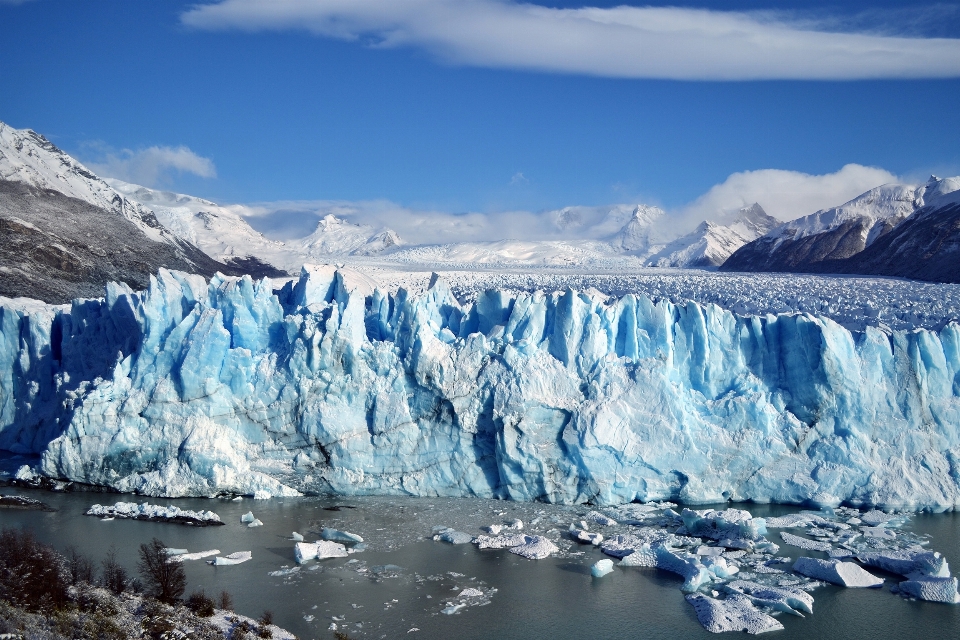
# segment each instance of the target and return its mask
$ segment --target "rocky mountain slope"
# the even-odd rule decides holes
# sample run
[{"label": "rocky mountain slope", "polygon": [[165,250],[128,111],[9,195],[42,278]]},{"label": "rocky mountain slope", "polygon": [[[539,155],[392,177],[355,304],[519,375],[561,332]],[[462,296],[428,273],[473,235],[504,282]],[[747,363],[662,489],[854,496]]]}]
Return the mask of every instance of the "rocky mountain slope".
[{"label": "rocky mountain slope", "polygon": [[18,130],[0,122],[0,229],[4,238],[0,250],[0,295],[11,297],[29,297],[51,302],[66,302],[76,297],[102,296],[105,283],[116,280],[141,290],[149,284],[150,276],[163,267],[209,276],[219,272],[229,275],[260,274],[260,265],[224,264],[212,258],[194,244],[172,232],[159,221],[153,210],[119,192],[42,136],[30,130]]},{"label": "rocky mountain slope", "polygon": [[[942,198],[942,190],[956,190],[949,179],[945,181],[934,177],[923,186],[894,184],[877,187],[838,207],[821,211],[780,225],[763,236],[737,250],[720,268],[726,271],[767,271],[833,273],[866,273],[900,275],[919,272],[914,267],[896,262],[911,262],[921,257],[906,247],[893,248],[902,243],[903,233],[892,234],[925,207],[925,195]],[[918,228],[911,224],[904,228]]]}]

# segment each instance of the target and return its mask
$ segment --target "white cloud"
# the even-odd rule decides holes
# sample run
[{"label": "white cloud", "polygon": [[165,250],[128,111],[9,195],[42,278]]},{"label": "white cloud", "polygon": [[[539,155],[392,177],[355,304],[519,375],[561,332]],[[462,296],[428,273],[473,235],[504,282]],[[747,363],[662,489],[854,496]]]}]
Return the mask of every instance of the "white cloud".
[{"label": "white cloud", "polygon": [[924,38],[852,31],[832,16],[798,18],[788,13],[723,11],[670,7],[633,7],[558,9],[506,0],[224,0],[192,7],[180,17],[185,26],[208,30],[306,30],[319,36],[360,41],[377,48],[420,47],[449,63],[467,65],[628,78],[658,78],[692,80],[927,78],[960,76],[960,40],[951,38]]},{"label": "white cloud", "polygon": [[[235,211],[246,218],[258,230],[273,238],[285,240],[304,237],[313,231],[321,217],[331,213],[352,223],[369,225],[377,229],[390,228],[415,245],[512,239],[525,240],[603,240],[615,234],[629,218],[636,203],[595,206],[572,206],[557,210],[534,212],[528,211],[474,212],[458,213],[406,207],[387,200],[347,201],[318,200],[314,201],[283,201],[234,206]],[[687,205],[667,211],[656,231],[665,238],[674,238],[687,232],[704,220],[729,223],[739,208],[757,202],[770,214],[782,220],[788,220],[841,204],[879,185],[897,181],[897,177],[884,169],[849,163],[836,172],[818,175],[786,170],[768,169],[735,173]]]},{"label": "white cloud", "polygon": [[823,209],[840,205],[876,186],[897,181],[897,176],[881,168],[850,164],[833,173],[815,175],[794,171],[767,169],[734,173],[723,182],[712,187],[700,197],[674,214],[678,226],[692,227],[705,219],[721,222],[728,221],[739,208],[758,202],[768,214],[786,221]]},{"label": "white cloud", "polygon": [[193,174],[205,178],[216,177],[216,170],[212,160],[198,155],[185,146],[172,147],[166,146],[153,146],[135,151],[124,149],[119,151],[107,150],[99,161],[86,163],[96,174],[146,186],[155,187],[172,172]]},{"label": "white cloud", "polygon": [[521,184],[529,183],[529,179],[525,177],[522,172],[516,172],[511,178],[509,184],[513,186]]}]

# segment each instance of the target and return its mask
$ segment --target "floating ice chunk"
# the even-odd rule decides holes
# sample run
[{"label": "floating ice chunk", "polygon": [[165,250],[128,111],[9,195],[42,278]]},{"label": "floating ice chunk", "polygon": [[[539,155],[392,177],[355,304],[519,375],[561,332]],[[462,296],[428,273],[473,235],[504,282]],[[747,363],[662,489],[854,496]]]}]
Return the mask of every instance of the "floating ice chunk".
[{"label": "floating ice chunk", "polygon": [[874,527],[890,522],[891,526],[896,526],[892,522],[900,520],[904,517],[885,513],[878,510],[872,510],[862,514],[858,518],[866,525]]},{"label": "floating ice chunk", "polygon": [[258,519],[254,519],[253,521],[248,523],[246,527],[251,528],[263,526],[263,522]]},{"label": "floating ice chunk", "polygon": [[583,516],[587,520],[603,526],[613,526],[617,525],[617,521],[603,514],[596,511],[592,511]]},{"label": "floating ice chunk", "polygon": [[458,597],[461,598],[481,597],[484,595],[482,591],[474,588],[466,588],[459,593]]},{"label": "floating ice chunk", "polygon": [[719,556],[724,554],[724,548],[720,547],[712,547],[704,545],[700,545],[696,551],[696,555],[701,556]]},{"label": "floating ice chunk", "polygon": [[681,514],[681,518],[687,531],[688,535],[705,537],[717,540],[728,538],[733,540],[740,539],[753,541],[758,540],[767,532],[764,518],[753,518],[748,511],[736,509],[696,511],[685,508]]},{"label": "floating ice chunk", "polygon": [[728,563],[726,559],[722,557],[707,556],[703,558],[702,563],[706,568],[718,578],[723,579],[728,579],[737,573],[740,569],[734,564]]},{"label": "floating ice chunk", "polygon": [[780,536],[786,544],[806,550],[828,552],[833,548],[830,543],[811,540],[785,532],[780,532]]},{"label": "floating ice chunk", "polygon": [[234,565],[249,561],[252,557],[252,552],[248,551],[241,552],[236,552],[223,557],[218,556],[212,561],[207,562],[216,566],[230,565]]},{"label": "floating ice chunk", "polygon": [[188,549],[170,548],[165,548],[163,552],[169,556],[181,555],[188,553]]},{"label": "floating ice chunk", "polygon": [[215,556],[220,553],[220,550],[215,549],[206,551],[190,553],[185,553],[173,555],[168,558],[168,562],[178,562],[198,560],[211,556]]},{"label": "floating ice chunk", "polygon": [[896,532],[880,526],[874,527],[868,527],[864,526],[859,529],[864,536],[865,537],[886,540],[892,540],[896,539]]},{"label": "floating ice chunk", "polygon": [[808,577],[846,587],[879,587],[884,583],[883,579],[871,574],[856,564],[849,562],[843,562],[835,560],[824,560],[806,557],[799,557],[793,566],[793,571]]},{"label": "floating ice chunk", "polygon": [[511,547],[510,552],[529,559],[541,559],[545,558],[559,550],[557,546],[548,539],[542,536],[524,536],[525,539],[523,544]]},{"label": "floating ice chunk", "polygon": [[958,581],[956,577],[939,577],[924,575],[915,575],[909,580],[900,582],[898,586],[900,594],[907,596],[929,601],[955,604],[960,602],[960,595],[958,595]]},{"label": "floating ice chunk", "polygon": [[700,563],[697,556],[690,554],[686,554],[682,557],[671,552],[667,547],[657,546],[654,550],[657,562],[657,567],[680,575],[686,580],[681,587],[681,591],[688,593],[694,592],[707,583],[711,581],[711,572]]},{"label": "floating ice chunk", "polygon": [[631,553],[623,557],[619,564],[625,567],[657,567],[657,558],[656,554],[651,548],[649,544],[644,543]]},{"label": "floating ice chunk", "polygon": [[613,561],[609,559],[603,559],[596,562],[591,568],[591,575],[596,578],[599,578],[613,572]]},{"label": "floating ice chunk", "polygon": [[240,519],[241,523],[253,523],[256,519],[252,511],[248,511],[247,513],[242,515]]},{"label": "floating ice chunk", "polygon": [[272,577],[281,577],[296,574],[300,572],[300,567],[291,567],[269,572],[268,571],[268,575]]},{"label": "floating ice chunk", "polygon": [[301,564],[309,560],[341,557],[345,557],[349,555],[344,545],[338,543],[327,541],[318,541],[314,543],[298,542],[294,545],[294,553],[296,561]]},{"label": "floating ice chunk", "polygon": [[494,536],[499,535],[501,531],[505,528],[504,525],[498,524],[492,524],[483,528],[483,530],[489,533]]},{"label": "floating ice chunk", "polygon": [[467,544],[473,542],[474,538],[472,535],[463,532],[457,531],[451,528],[447,528],[437,533],[433,538],[436,541],[441,541],[456,545],[461,544]]},{"label": "floating ice chunk", "polygon": [[761,584],[756,582],[738,580],[726,584],[725,588],[730,591],[746,594],[754,604],[802,617],[803,613],[812,614],[814,599],[809,593],[798,588],[790,587],[779,587]]},{"label": "floating ice chunk", "polygon": [[578,529],[572,525],[569,527],[569,534],[576,540],[583,543],[592,544],[599,547],[603,540],[602,534],[590,532],[584,529]]},{"label": "floating ice chunk", "polygon": [[906,576],[914,573],[938,577],[950,577],[949,565],[946,560],[940,553],[920,550],[885,550],[865,552],[857,554],[857,558],[861,563],[879,568],[889,572]]},{"label": "floating ice chunk", "polygon": [[474,543],[481,549],[498,549],[515,547],[526,543],[527,536],[517,533],[510,533],[508,534],[502,534],[494,537],[490,537],[482,535],[475,538]]},{"label": "floating ice chunk", "polygon": [[321,532],[321,536],[324,540],[347,543],[360,543],[365,542],[361,536],[351,533],[331,528],[323,528]]},{"label": "floating ice chunk", "polygon": [[517,530],[521,530],[525,527],[521,519],[513,519],[506,524],[507,528]]},{"label": "floating ice chunk", "polygon": [[299,534],[300,533],[294,531],[291,538],[293,541],[297,541],[299,542],[304,540],[304,539],[303,535]]},{"label": "floating ice chunk", "polygon": [[783,625],[779,621],[757,609],[746,595],[734,594],[723,600],[716,599],[702,594],[692,594],[685,597],[693,605],[696,611],[698,619],[704,628],[711,632],[716,633],[739,631],[755,634],[783,629]]},{"label": "floating ice chunk", "polygon": [[93,505],[86,511],[85,515],[154,521],[162,521],[201,526],[223,524],[218,515],[211,511],[203,511],[183,510],[173,505],[169,506],[152,505],[145,502],[140,504],[129,502],[118,502],[111,506]]},{"label": "floating ice chunk", "polygon": [[465,603],[452,603],[447,606],[440,612],[447,615],[451,615],[466,607],[468,605]]}]

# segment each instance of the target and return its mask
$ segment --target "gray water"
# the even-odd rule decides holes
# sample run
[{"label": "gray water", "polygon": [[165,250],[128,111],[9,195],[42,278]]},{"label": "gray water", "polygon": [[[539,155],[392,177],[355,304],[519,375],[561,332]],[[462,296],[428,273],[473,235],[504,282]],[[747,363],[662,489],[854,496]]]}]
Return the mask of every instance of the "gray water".
[{"label": "gray water", "polygon": [[[335,615],[339,628],[354,638],[556,639],[561,638],[717,638],[703,629],[679,589],[680,577],[653,569],[619,569],[601,579],[591,578],[589,567],[604,556],[596,549],[571,543],[558,557],[532,562],[503,550],[479,550],[473,545],[454,546],[429,540],[432,525],[447,525],[477,534],[467,527],[516,517],[550,519],[561,529],[587,508],[462,499],[351,498],[330,499],[308,498],[238,502],[205,499],[149,500],[155,504],[174,504],[185,509],[212,509],[228,524],[204,528],[117,519],[108,523],[82,514],[91,504],[141,500],[132,496],[3,489],[42,500],[59,510],[54,512],[0,510],[0,525],[30,527],[40,540],[62,550],[71,545],[98,560],[115,544],[119,561],[134,573],[138,545],[157,536],[169,546],[191,550],[253,551],[253,560],[240,565],[213,567],[203,561],[185,562],[189,593],[202,588],[209,594],[232,593],[237,611],[253,618],[270,609],[276,623],[303,638],[333,638],[329,625]],[[828,586],[814,590],[814,614],[805,618],[779,615],[786,629],[770,634],[771,639],[835,637],[873,639],[960,636],[960,606],[908,601],[883,589],[846,589]],[[367,552],[306,564],[295,574],[275,578],[267,573],[296,566],[290,533],[297,530],[313,541],[321,526],[332,526],[363,535],[369,544]],[[904,529],[931,536],[930,549],[942,552],[954,568],[960,568],[960,514],[917,515]],[[493,595],[450,616],[440,613],[448,601],[469,586]],[[758,516],[790,514],[799,509],[772,505],[738,505]],[[240,516],[251,509],[265,526],[251,529],[240,523]],[[818,555],[783,545],[782,555]],[[336,511],[326,510],[337,505],[353,506]]]}]

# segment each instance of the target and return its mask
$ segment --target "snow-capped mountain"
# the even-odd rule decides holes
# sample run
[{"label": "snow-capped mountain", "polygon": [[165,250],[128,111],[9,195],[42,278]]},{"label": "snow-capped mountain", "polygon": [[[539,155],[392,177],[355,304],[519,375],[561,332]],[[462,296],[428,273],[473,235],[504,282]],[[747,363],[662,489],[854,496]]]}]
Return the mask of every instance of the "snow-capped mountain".
[{"label": "snow-capped mountain", "polygon": [[319,258],[327,256],[369,256],[385,254],[396,250],[405,244],[396,232],[389,229],[377,229],[369,225],[351,223],[333,214],[327,214],[318,224],[313,233],[299,241],[298,249],[307,255]]},{"label": "snow-capped mountain", "polygon": [[111,281],[124,282],[139,288],[146,286],[151,275],[163,266],[209,276],[218,271],[230,274],[245,272],[216,261],[190,242],[182,239],[161,224],[152,210],[127,198],[39,134],[29,130],[18,130],[0,122],[0,227],[4,233],[0,249],[0,296],[27,296],[48,301],[65,302],[75,297],[102,295],[104,285]]},{"label": "snow-capped mountain", "polygon": [[689,268],[694,267],[720,267],[737,249],[763,235],[780,224],[778,220],[767,214],[757,202],[752,205],[741,209],[734,222],[726,226],[708,221],[702,222],[694,231],[671,242],[647,260],[649,266]]},{"label": "snow-capped mountain", "polygon": [[901,184],[889,184],[877,187],[838,207],[822,210],[783,224],[773,229],[763,236],[737,250],[722,266],[722,270],[763,271],[831,271],[830,263],[848,258],[864,250],[920,208],[923,204],[923,194],[927,187]]},{"label": "snow-capped mountain", "polygon": [[226,264],[249,265],[251,261],[258,261],[264,264],[254,276],[282,276],[292,269],[295,273],[304,262],[304,257],[295,249],[281,242],[268,239],[252,228],[234,208],[221,206],[208,200],[188,195],[152,189],[114,179],[105,179],[105,182],[130,201],[137,203],[154,212],[160,223],[180,238],[197,246],[209,256]]},{"label": "snow-capped mountain", "polygon": [[664,216],[664,211],[657,207],[642,205],[637,205],[628,221],[610,240],[611,246],[617,251],[642,255],[657,251],[658,238],[655,225]]}]

